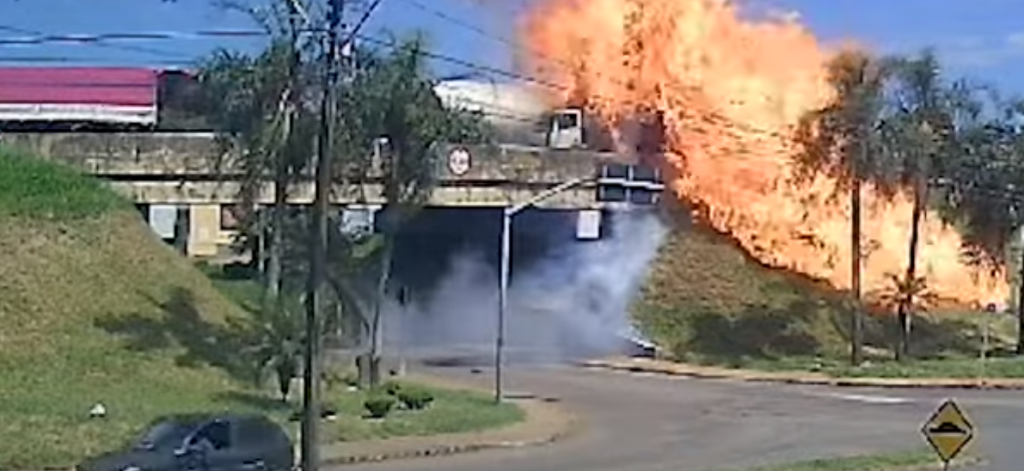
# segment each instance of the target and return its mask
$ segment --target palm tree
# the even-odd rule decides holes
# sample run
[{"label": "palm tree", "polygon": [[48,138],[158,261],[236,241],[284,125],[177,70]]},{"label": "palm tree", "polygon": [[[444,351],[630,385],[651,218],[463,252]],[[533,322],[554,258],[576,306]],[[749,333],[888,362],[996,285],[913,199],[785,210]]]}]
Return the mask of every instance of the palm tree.
[{"label": "palm tree", "polygon": [[835,98],[823,108],[811,111],[802,120],[797,131],[797,140],[803,151],[797,154],[798,176],[805,179],[817,174],[828,174],[838,182],[836,192],[848,192],[851,211],[851,290],[852,294],[851,319],[851,363],[861,365],[863,358],[863,316],[861,302],[861,271],[862,267],[861,236],[861,188],[863,179],[872,178],[880,189],[892,188],[881,177],[887,174],[891,164],[885,160],[889,153],[881,152],[884,147],[882,128],[885,105],[885,88],[891,72],[890,61],[876,59],[860,51],[846,50],[836,55],[828,64],[829,80],[835,92]]},{"label": "palm tree", "polygon": [[[999,114],[970,122],[960,130],[960,152],[956,159],[938,173],[944,182],[942,206],[944,217],[961,226],[965,239],[964,254],[967,260],[978,266],[991,267],[1002,267],[1014,265],[1008,258],[1008,247],[1018,244],[1019,231],[1024,221],[1024,198],[1019,189],[1024,179],[1024,132],[1020,124],[1024,118],[1024,101],[1004,101],[994,93],[991,97],[992,108],[1003,111]],[[1017,283],[1018,333],[1017,354],[1024,355],[1024,276],[1024,248],[1019,253]]]},{"label": "palm tree", "polygon": [[[274,198],[269,226],[259,217],[247,221],[250,235],[268,236],[266,265],[264,277],[266,303],[276,303],[282,287],[283,227],[285,223],[288,190],[296,174],[306,166],[311,155],[313,128],[299,126],[304,119],[300,98],[302,79],[299,13],[304,7],[299,0],[274,1],[266,8],[255,8],[223,1],[225,8],[240,10],[249,15],[274,36],[270,46],[255,57],[224,50],[214,52],[201,66],[201,75],[211,103],[220,103],[213,112],[217,126],[240,152],[238,163],[244,175],[241,188],[241,200],[246,209],[254,208],[263,190],[267,174],[272,175]],[[258,211],[250,215],[260,216]]]},{"label": "palm tree", "polygon": [[[370,345],[371,384],[379,378],[378,366],[383,334],[381,310],[390,280],[393,262],[394,239],[402,223],[412,216],[429,200],[436,178],[437,144],[482,142],[487,136],[480,117],[444,107],[434,91],[434,84],[429,77],[424,44],[420,38],[395,42],[396,46],[386,55],[373,51],[360,51],[362,68],[355,73],[354,80],[342,95],[340,108],[346,111],[341,119],[339,142],[348,156],[365,156],[364,158],[350,157],[343,170],[352,181],[364,181],[371,176],[383,177],[383,198],[386,202],[386,210],[383,214],[382,234],[373,253],[379,264],[376,273],[375,294],[368,306],[363,302],[362,312],[368,315],[367,325]],[[358,290],[350,286],[348,299],[363,299],[353,293]]]},{"label": "palm tree", "polygon": [[256,371],[257,383],[262,384],[266,379],[268,374],[274,374],[282,402],[287,402],[293,378],[298,377],[304,345],[304,317],[301,309],[291,303],[283,301],[283,297],[271,308],[264,308],[254,312],[251,322],[252,342],[245,352],[252,358]]},{"label": "palm tree", "polygon": [[877,298],[880,304],[889,308],[899,308],[903,306],[910,305],[908,309],[914,312],[927,312],[938,300],[938,295],[929,289],[926,277],[908,278],[900,274],[888,273],[890,283],[885,289],[877,294]]},{"label": "palm tree", "polygon": [[[896,61],[893,68],[894,88],[892,98],[894,111],[886,124],[890,139],[891,152],[903,168],[901,183],[912,188],[913,202],[905,280],[916,280],[918,247],[920,238],[920,224],[929,200],[931,169],[946,156],[959,157],[961,149],[958,125],[973,119],[979,110],[973,96],[973,90],[964,84],[947,85],[942,79],[938,60],[932,51],[926,50],[917,57]],[[909,296],[896,306],[899,329],[899,338],[895,354],[898,361],[910,355],[910,320],[914,314],[913,292],[908,292]]]}]

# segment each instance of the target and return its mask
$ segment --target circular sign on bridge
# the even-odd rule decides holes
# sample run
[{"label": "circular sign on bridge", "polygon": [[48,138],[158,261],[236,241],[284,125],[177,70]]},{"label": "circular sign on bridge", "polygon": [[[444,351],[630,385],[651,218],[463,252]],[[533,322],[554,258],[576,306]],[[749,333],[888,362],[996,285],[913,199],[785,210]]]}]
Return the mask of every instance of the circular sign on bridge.
[{"label": "circular sign on bridge", "polygon": [[471,169],[471,156],[467,149],[461,148],[457,148],[452,150],[448,158],[448,165],[449,169],[454,175],[459,176],[466,174]]}]

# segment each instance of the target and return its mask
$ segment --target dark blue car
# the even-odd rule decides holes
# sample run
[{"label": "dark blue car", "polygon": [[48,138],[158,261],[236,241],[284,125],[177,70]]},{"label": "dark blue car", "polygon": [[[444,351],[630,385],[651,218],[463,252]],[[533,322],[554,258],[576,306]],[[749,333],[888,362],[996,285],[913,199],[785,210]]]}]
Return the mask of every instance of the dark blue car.
[{"label": "dark blue car", "polygon": [[263,416],[243,414],[190,414],[164,417],[154,422],[138,440],[123,449],[86,460],[77,467],[78,471],[292,471],[294,464],[294,445],[281,426]]}]

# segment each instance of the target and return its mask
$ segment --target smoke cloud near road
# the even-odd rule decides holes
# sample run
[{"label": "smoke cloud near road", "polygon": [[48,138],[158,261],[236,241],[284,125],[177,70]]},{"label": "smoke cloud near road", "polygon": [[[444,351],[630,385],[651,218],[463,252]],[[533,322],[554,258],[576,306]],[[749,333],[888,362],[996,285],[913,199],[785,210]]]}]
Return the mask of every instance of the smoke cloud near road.
[{"label": "smoke cloud near road", "polygon": [[[606,354],[622,347],[623,335],[631,332],[629,306],[645,278],[650,263],[667,233],[666,228],[651,209],[607,213],[602,239],[594,241],[560,240],[530,259],[518,258],[513,266],[506,319],[506,344],[509,361],[563,361],[593,355]],[[489,360],[493,347],[497,322],[498,298],[498,271],[480,248],[452,252],[429,296],[420,297],[404,306],[390,300],[384,316],[385,355],[395,355],[400,348],[408,356],[467,355]],[[516,230],[545,231],[544,225],[527,228],[517,226]],[[512,250],[529,251],[521,244]]]}]

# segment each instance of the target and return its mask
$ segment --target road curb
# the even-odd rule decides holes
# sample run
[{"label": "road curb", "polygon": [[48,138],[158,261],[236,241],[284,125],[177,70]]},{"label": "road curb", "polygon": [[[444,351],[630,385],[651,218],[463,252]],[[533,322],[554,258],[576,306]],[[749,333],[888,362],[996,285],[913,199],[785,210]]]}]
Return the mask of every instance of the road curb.
[{"label": "road curb", "polygon": [[[405,459],[436,457],[500,449],[511,449],[549,445],[571,436],[580,429],[581,423],[577,417],[546,400],[540,399],[514,400],[526,416],[522,421],[497,429],[466,433],[438,435],[431,437],[403,437],[407,439],[436,439],[432,442],[404,445],[399,444],[404,438],[376,441],[372,443],[379,446],[394,443],[396,449],[350,454],[341,453],[336,456],[323,456],[321,460],[322,464],[337,466]],[[419,382],[432,383],[446,387],[473,390],[483,390],[477,386],[444,380],[417,378]],[[515,431],[518,428],[528,430],[534,427],[541,431]],[[359,447],[358,442],[352,442],[353,447]],[[336,446],[344,447],[346,443],[340,443]]]},{"label": "road curb", "polygon": [[987,390],[1024,390],[1024,379],[918,378],[887,378],[865,377],[838,378],[812,373],[799,375],[794,374],[713,368],[686,364],[644,359],[630,359],[628,360],[595,360],[580,362],[581,367],[638,373],[649,373],[705,379],[727,379],[751,382],[760,382],[841,387],[864,387],[918,389],[964,389]]},{"label": "road curb", "polygon": [[551,444],[569,436],[571,427],[566,427],[568,429],[548,436],[530,440],[514,441],[502,441],[445,445],[436,445],[384,453],[351,455],[333,458],[322,459],[323,464],[337,466],[405,459],[436,457],[498,449],[508,449],[541,446]]}]

